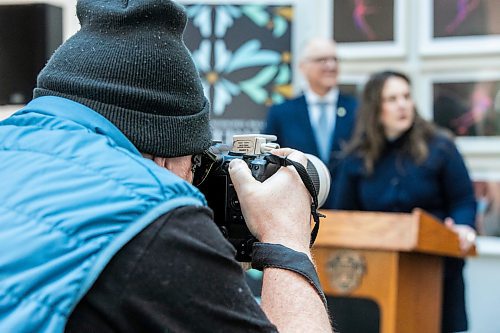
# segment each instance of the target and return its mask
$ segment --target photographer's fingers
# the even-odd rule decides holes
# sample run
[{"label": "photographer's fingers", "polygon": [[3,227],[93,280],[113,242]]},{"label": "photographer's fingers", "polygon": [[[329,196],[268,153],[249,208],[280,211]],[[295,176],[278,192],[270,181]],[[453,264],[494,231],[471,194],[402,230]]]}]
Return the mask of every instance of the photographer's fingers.
[{"label": "photographer's fingers", "polygon": [[264,221],[268,219],[266,215],[271,213],[269,207],[263,211],[262,208],[266,203],[261,201],[266,194],[266,193],[262,191],[262,184],[254,178],[247,164],[243,160],[235,159],[229,163],[229,173],[240,202],[241,209],[247,225],[252,234],[258,239],[262,241],[262,231],[264,223],[258,221]]},{"label": "photographer's fingers", "polygon": [[229,171],[230,177],[237,193],[242,193],[254,184],[259,182],[252,176],[250,169],[247,164],[243,160],[239,159],[235,159],[230,162],[229,167]]},{"label": "photographer's fingers", "polygon": [[287,157],[287,158],[300,163],[304,166],[308,165],[307,164],[307,158],[302,152],[289,148],[282,148],[278,149],[275,149],[271,151],[272,154],[283,157]]},{"label": "photographer's fingers", "polygon": [[[307,166],[307,158],[305,154],[300,151],[289,148],[281,148],[279,149],[275,149],[271,151],[271,153],[278,156],[285,157],[290,160],[292,160],[301,164],[305,167]],[[291,171],[294,175],[294,178],[300,183],[299,187],[295,187],[296,190],[299,190],[299,188],[305,193],[308,198],[310,198],[309,194],[301,179],[295,167],[289,166],[287,171]],[[277,175],[266,181],[270,181],[268,182],[278,181],[279,176]],[[280,172],[277,173],[280,174]]]},{"label": "photographer's fingers", "polygon": [[[261,183],[254,178],[248,166],[243,160],[235,159],[229,163],[229,173],[240,202],[242,212],[249,229],[256,238],[263,242],[281,244],[298,251],[303,252],[309,255],[310,225],[310,197],[309,193],[303,184],[298,173],[294,167],[283,168]],[[292,149],[279,149],[271,152],[276,155],[286,157],[305,165],[307,160],[304,154]]]}]

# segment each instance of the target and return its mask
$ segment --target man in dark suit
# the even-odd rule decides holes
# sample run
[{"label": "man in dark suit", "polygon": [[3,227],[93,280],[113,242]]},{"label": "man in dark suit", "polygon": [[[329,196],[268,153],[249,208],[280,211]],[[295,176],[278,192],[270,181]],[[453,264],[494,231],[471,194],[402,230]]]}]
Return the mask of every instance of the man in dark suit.
[{"label": "man in dark suit", "polygon": [[[271,107],[268,114],[264,133],[276,135],[280,146],[294,148],[319,157],[328,167],[333,179],[340,155],[340,151],[343,144],[350,139],[354,125],[357,102],[355,98],[340,93],[338,87],[338,61],[335,42],[331,39],[319,38],[314,38],[307,43],[300,57],[300,69],[308,84],[301,95],[285,102]],[[333,201],[332,188],[323,208],[331,208]]]}]

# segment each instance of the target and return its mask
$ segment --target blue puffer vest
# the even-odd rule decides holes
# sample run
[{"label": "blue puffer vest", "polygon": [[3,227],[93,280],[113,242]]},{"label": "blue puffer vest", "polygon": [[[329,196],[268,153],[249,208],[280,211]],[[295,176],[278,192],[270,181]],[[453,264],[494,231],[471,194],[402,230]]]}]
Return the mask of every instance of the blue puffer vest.
[{"label": "blue puffer vest", "polygon": [[145,159],[122,133],[101,115],[78,103],[57,97],[41,97],[34,100],[14,115],[0,123],[0,332],[62,332],[68,316],[108,263],[121,247],[157,218],[174,208],[187,205],[206,205],[205,199],[197,189],[168,171]]}]

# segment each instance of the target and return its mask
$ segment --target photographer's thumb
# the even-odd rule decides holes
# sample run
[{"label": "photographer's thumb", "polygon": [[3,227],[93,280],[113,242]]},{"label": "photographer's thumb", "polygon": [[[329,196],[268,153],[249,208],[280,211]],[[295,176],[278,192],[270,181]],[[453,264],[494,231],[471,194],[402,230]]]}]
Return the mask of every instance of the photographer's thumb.
[{"label": "photographer's thumb", "polygon": [[243,194],[248,191],[251,187],[255,186],[254,184],[259,182],[252,176],[250,169],[247,164],[243,160],[239,159],[235,159],[230,162],[229,167],[229,173],[232,181],[238,194]]}]

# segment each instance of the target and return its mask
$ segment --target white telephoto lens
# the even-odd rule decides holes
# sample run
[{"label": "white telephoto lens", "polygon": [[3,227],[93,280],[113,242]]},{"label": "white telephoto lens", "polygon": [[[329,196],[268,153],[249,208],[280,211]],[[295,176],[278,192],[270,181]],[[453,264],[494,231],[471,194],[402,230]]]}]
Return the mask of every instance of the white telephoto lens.
[{"label": "white telephoto lens", "polygon": [[312,180],[317,192],[318,196],[318,208],[320,208],[325,202],[328,196],[330,190],[331,184],[331,176],[329,171],[326,165],[317,157],[313,155],[309,154],[305,154],[308,160],[307,167],[307,171]]}]

